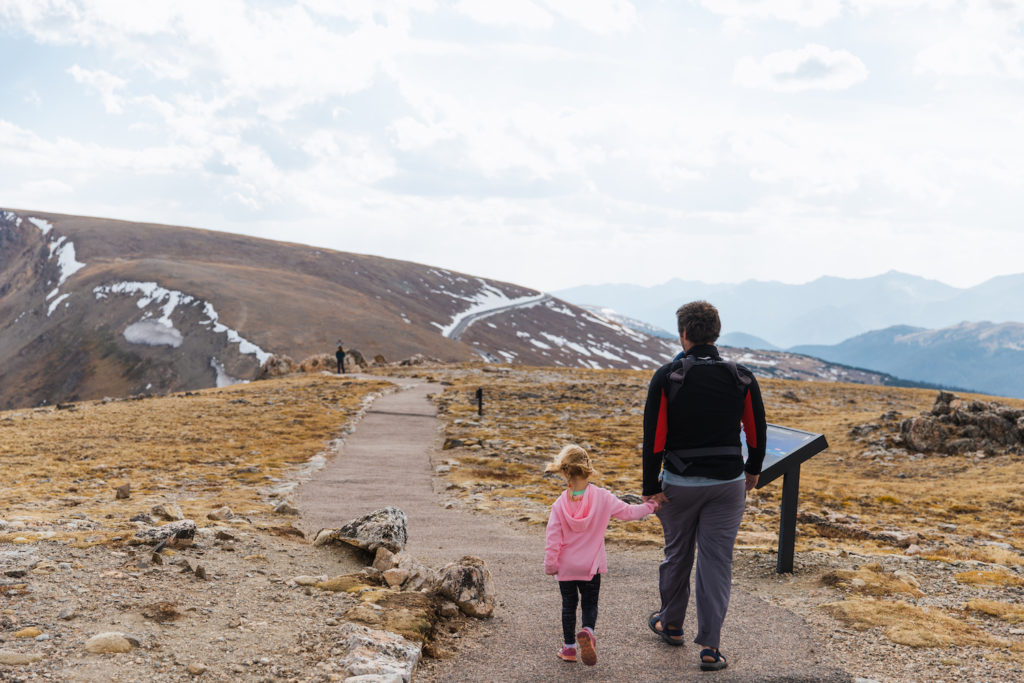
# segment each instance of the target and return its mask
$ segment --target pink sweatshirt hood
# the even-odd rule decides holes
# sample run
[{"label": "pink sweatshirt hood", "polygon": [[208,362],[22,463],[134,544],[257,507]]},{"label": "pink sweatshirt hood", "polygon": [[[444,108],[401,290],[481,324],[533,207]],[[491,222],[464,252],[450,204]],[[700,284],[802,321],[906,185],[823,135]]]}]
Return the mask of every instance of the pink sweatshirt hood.
[{"label": "pink sweatshirt hood", "polygon": [[553,507],[552,513],[560,516],[560,520],[571,532],[578,533],[585,531],[594,520],[594,501],[593,486],[588,484],[581,499],[574,502],[568,489],[560,495],[561,500],[559,505]]}]

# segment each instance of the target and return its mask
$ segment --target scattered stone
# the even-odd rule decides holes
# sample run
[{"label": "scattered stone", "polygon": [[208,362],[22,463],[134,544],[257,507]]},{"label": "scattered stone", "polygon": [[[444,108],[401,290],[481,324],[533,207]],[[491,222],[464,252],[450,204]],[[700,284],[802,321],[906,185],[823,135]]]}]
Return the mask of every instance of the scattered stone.
[{"label": "scattered stone", "polygon": [[407,541],[407,518],[403,511],[393,506],[389,506],[349,522],[337,530],[322,529],[317,533],[313,545],[318,546],[339,542],[355,546],[371,552],[376,552],[377,548],[384,547],[396,553],[403,549]]},{"label": "scattered stone", "polygon": [[441,616],[447,619],[451,619],[457,616],[460,611],[457,604],[449,600],[444,600],[439,607],[439,612]]},{"label": "scattered stone", "polygon": [[922,554],[922,549],[918,544],[913,544],[905,549],[904,554],[908,556],[918,556]]},{"label": "scattered stone", "polygon": [[158,519],[165,521],[180,521],[185,519],[180,507],[173,503],[157,504],[151,510],[151,515]]},{"label": "scattered stone", "polygon": [[143,608],[141,612],[144,617],[160,623],[165,623],[176,619],[182,616],[177,610],[174,603],[164,601],[151,604]]},{"label": "scattered stone", "polygon": [[143,523],[147,525],[153,525],[154,521],[152,517],[148,514],[144,513],[140,513],[131,517],[129,521]]},{"label": "scattered stone", "polygon": [[213,521],[219,521],[230,520],[235,516],[233,512],[228,506],[223,506],[207,514],[207,518]]},{"label": "scattered stone", "polygon": [[408,571],[397,567],[383,571],[383,578],[388,585],[392,587],[398,587],[408,580],[410,576]]},{"label": "scattered stone", "polygon": [[115,498],[119,500],[124,499],[130,498],[131,490],[130,483],[126,483],[116,488],[116,493]]},{"label": "scattered stone", "polygon": [[214,535],[217,540],[226,541],[232,541],[236,540],[236,536],[226,530],[222,529],[217,529]]},{"label": "scattered stone", "polygon": [[125,634],[118,632],[106,632],[95,635],[86,642],[85,647],[86,651],[95,654],[118,653],[123,653],[130,652],[133,646],[138,644],[136,640],[133,645],[133,640]]},{"label": "scattered stone", "polygon": [[480,557],[466,556],[457,561],[446,565],[440,572],[437,590],[439,594],[450,599],[457,604],[461,611],[470,616],[481,618],[492,617],[494,608],[494,599],[493,580],[485,562]]},{"label": "scattered stone", "polygon": [[385,680],[398,680],[407,683],[411,680],[413,669],[420,659],[421,649],[419,645],[395,634],[373,629],[353,623],[345,623],[339,630],[339,640],[346,653],[337,663],[351,677],[378,676]]},{"label": "scattered stone", "polygon": [[354,574],[341,575],[315,584],[315,587],[321,590],[336,592],[357,592],[363,589],[372,587],[367,582],[367,576],[358,573]]},{"label": "scattered stone", "polygon": [[299,509],[292,505],[287,501],[282,501],[273,508],[273,512],[277,514],[288,515],[299,515],[300,513]]},{"label": "scattered stone", "polygon": [[14,638],[34,638],[42,634],[41,630],[35,627],[28,627],[17,631],[12,634]]},{"label": "scattered stone", "polygon": [[[157,543],[166,542],[166,546],[187,546],[192,544],[196,531],[196,523],[191,520],[183,520],[141,530],[132,538],[134,543]],[[164,546],[158,546],[160,550]],[[159,551],[155,548],[154,553]]]},{"label": "scattered stone", "polygon": [[76,608],[72,607],[62,609],[58,616],[59,620],[67,621],[73,619],[76,615]]},{"label": "scattered stone", "polygon": [[291,580],[295,585],[302,586],[312,586],[314,587],[321,583],[328,581],[328,575],[313,576],[301,575],[292,578]]},{"label": "scattered stone", "polygon": [[20,666],[34,663],[42,660],[44,656],[37,654],[28,654],[16,652],[0,650],[0,665],[15,666]]},{"label": "scattered stone", "polygon": [[372,567],[382,572],[398,565],[397,555],[384,547],[381,547],[377,549]]},{"label": "scattered stone", "polygon": [[187,668],[188,673],[193,676],[199,676],[207,671],[207,666],[201,663],[190,663]]},{"label": "scattered stone", "polygon": [[630,505],[635,505],[643,503],[642,497],[636,494],[632,493],[626,493],[620,494],[617,497],[624,502]]}]

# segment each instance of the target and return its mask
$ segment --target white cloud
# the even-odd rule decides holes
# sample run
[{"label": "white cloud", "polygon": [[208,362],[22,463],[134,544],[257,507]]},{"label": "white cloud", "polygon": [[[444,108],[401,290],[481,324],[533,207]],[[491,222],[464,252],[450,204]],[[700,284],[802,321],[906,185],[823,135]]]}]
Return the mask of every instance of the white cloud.
[{"label": "white cloud", "polygon": [[491,0],[461,0],[454,6],[457,11],[480,23],[504,26],[513,26],[529,29],[542,30],[551,28],[554,21],[552,15],[530,0],[504,0],[498,3]]},{"label": "white cloud", "polygon": [[629,30],[637,22],[636,9],[629,0],[543,0],[551,10],[597,34],[610,34]]},{"label": "white cloud", "polygon": [[752,21],[775,20],[789,22],[808,27],[817,27],[840,17],[842,12],[842,0],[701,0],[701,4],[708,10],[734,21]]},{"label": "white cloud", "polygon": [[1024,3],[992,0],[971,0],[953,23],[947,25],[941,38],[919,52],[916,61],[917,73],[933,73],[939,76],[981,76],[1012,79],[1024,79],[1024,46],[1021,42],[1021,34],[1024,29]]},{"label": "white cloud", "polygon": [[88,86],[96,91],[100,96],[105,109],[108,113],[117,114],[123,113],[123,98],[117,93],[127,85],[125,80],[102,70],[86,70],[75,64],[67,70],[78,83]]},{"label": "white cloud", "polygon": [[810,90],[843,90],[865,80],[868,74],[867,68],[859,58],[845,50],[833,50],[821,45],[809,44],[798,50],[784,50],[767,55],[759,60],[748,57],[740,59],[736,65],[733,77],[734,82],[745,87],[767,89],[783,92],[796,92]]}]

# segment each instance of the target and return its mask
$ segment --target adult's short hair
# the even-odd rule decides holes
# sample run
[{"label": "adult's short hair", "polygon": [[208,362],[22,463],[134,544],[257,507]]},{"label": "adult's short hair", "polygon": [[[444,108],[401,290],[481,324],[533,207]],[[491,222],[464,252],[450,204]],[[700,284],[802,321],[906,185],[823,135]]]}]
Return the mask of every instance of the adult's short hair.
[{"label": "adult's short hair", "polygon": [[712,344],[718,339],[721,329],[721,322],[717,309],[707,301],[700,300],[685,304],[677,309],[677,320],[680,337],[685,333],[688,340],[694,344]]}]

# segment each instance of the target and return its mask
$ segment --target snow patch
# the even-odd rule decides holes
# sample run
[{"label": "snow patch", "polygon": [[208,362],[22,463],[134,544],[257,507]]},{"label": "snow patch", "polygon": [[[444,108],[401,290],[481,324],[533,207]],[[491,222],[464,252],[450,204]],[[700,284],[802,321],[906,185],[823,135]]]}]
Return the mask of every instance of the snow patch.
[{"label": "snow patch", "polygon": [[[179,305],[203,304],[203,312],[208,318],[198,324],[210,326],[215,333],[226,335],[229,342],[239,344],[239,353],[255,355],[261,366],[272,354],[263,350],[257,345],[244,338],[236,331],[219,322],[218,315],[212,304],[175,290],[166,289],[155,282],[120,282],[115,284],[96,287],[93,291],[97,299],[103,299],[112,294],[141,295],[137,305],[141,310],[155,303],[162,304],[162,316],[154,322],[161,324],[170,329],[175,329],[171,319],[172,314]],[[151,319],[151,314],[146,312],[141,323]]]},{"label": "snow patch", "polygon": [[529,341],[532,345],[542,349],[548,350],[552,348],[551,346],[545,343],[535,339],[530,338]]},{"label": "snow patch", "polygon": [[124,331],[123,335],[129,343],[156,346],[167,345],[177,349],[183,342],[183,335],[173,326],[161,320],[146,319],[129,325]]},{"label": "snow patch", "polygon": [[210,366],[216,371],[216,385],[218,388],[243,383],[248,383],[248,381],[235,378],[227,374],[222,363],[219,362],[216,357],[211,357]]},{"label": "snow patch", "polygon": [[53,226],[50,222],[44,219],[33,217],[28,217],[27,220],[34,225],[45,235],[49,233]]},{"label": "snow patch", "polygon": [[52,314],[59,304],[68,298],[70,295],[69,293],[65,293],[54,300],[50,305],[47,314],[48,318]]}]

